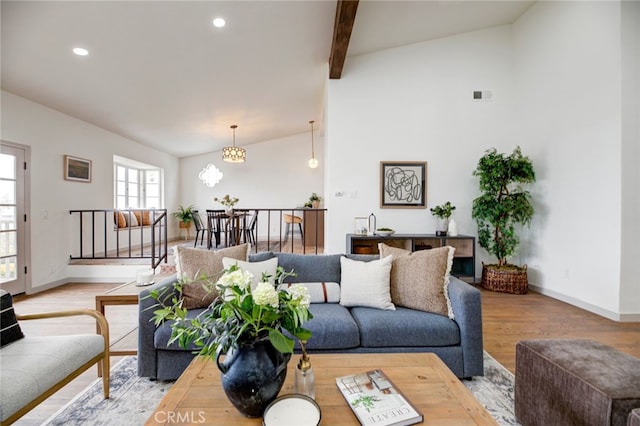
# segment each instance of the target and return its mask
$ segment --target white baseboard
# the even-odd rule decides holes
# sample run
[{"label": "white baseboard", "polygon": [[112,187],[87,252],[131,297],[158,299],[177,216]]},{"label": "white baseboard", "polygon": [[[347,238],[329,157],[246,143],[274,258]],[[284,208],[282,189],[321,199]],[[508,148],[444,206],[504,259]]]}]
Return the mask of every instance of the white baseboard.
[{"label": "white baseboard", "polygon": [[623,314],[611,311],[591,304],[567,295],[558,292],[534,285],[529,284],[530,289],[536,292],[567,303],[617,322],[640,322],[640,313],[633,313]]}]

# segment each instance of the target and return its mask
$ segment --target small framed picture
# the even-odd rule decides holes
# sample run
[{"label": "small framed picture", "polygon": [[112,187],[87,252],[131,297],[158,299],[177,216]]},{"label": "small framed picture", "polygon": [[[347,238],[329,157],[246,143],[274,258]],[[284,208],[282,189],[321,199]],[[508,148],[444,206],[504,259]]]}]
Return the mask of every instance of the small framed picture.
[{"label": "small framed picture", "polygon": [[427,162],[414,162],[405,161],[401,162],[380,162],[380,208],[426,208],[426,180]]},{"label": "small framed picture", "polygon": [[92,176],[92,164],[91,160],[84,159],[68,155],[64,155],[64,179],[66,180],[90,183]]},{"label": "small framed picture", "polygon": [[360,235],[366,235],[368,231],[368,217],[355,217],[355,224],[354,233]]}]

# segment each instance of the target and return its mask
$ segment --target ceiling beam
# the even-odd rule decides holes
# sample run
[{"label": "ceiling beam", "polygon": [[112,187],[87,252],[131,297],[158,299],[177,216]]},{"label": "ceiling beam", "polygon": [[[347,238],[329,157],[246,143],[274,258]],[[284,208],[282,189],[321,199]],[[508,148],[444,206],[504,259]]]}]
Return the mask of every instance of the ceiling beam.
[{"label": "ceiling beam", "polygon": [[329,79],[340,79],[344,65],[346,57],[351,34],[355,18],[359,0],[338,0],[336,10],[333,37],[331,51],[329,62]]}]

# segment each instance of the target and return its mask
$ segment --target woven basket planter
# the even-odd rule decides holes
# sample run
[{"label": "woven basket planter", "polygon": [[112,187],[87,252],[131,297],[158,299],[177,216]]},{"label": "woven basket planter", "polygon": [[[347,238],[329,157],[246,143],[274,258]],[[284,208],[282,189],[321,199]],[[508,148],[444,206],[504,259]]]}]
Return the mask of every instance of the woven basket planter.
[{"label": "woven basket planter", "polygon": [[507,267],[495,265],[485,265],[483,262],[482,279],[481,286],[485,289],[498,292],[502,292],[516,294],[526,294],[528,290],[527,265],[520,267],[511,266]]}]

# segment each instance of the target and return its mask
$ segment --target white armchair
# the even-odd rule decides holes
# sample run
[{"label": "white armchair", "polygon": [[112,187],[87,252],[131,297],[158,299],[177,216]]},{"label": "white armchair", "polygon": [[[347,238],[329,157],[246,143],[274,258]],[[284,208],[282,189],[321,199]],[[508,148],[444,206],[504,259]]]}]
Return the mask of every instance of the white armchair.
[{"label": "white armchair", "polygon": [[85,334],[50,336],[27,336],[0,347],[0,425],[8,425],[14,422],[83,372],[100,361],[102,369],[104,399],[109,398],[109,378],[110,374],[109,347],[109,328],[105,317],[97,311],[89,309],[74,310],[24,315],[16,315],[17,321],[36,320],[44,320],[52,318],[85,315],[95,318],[99,331],[95,334]]}]

